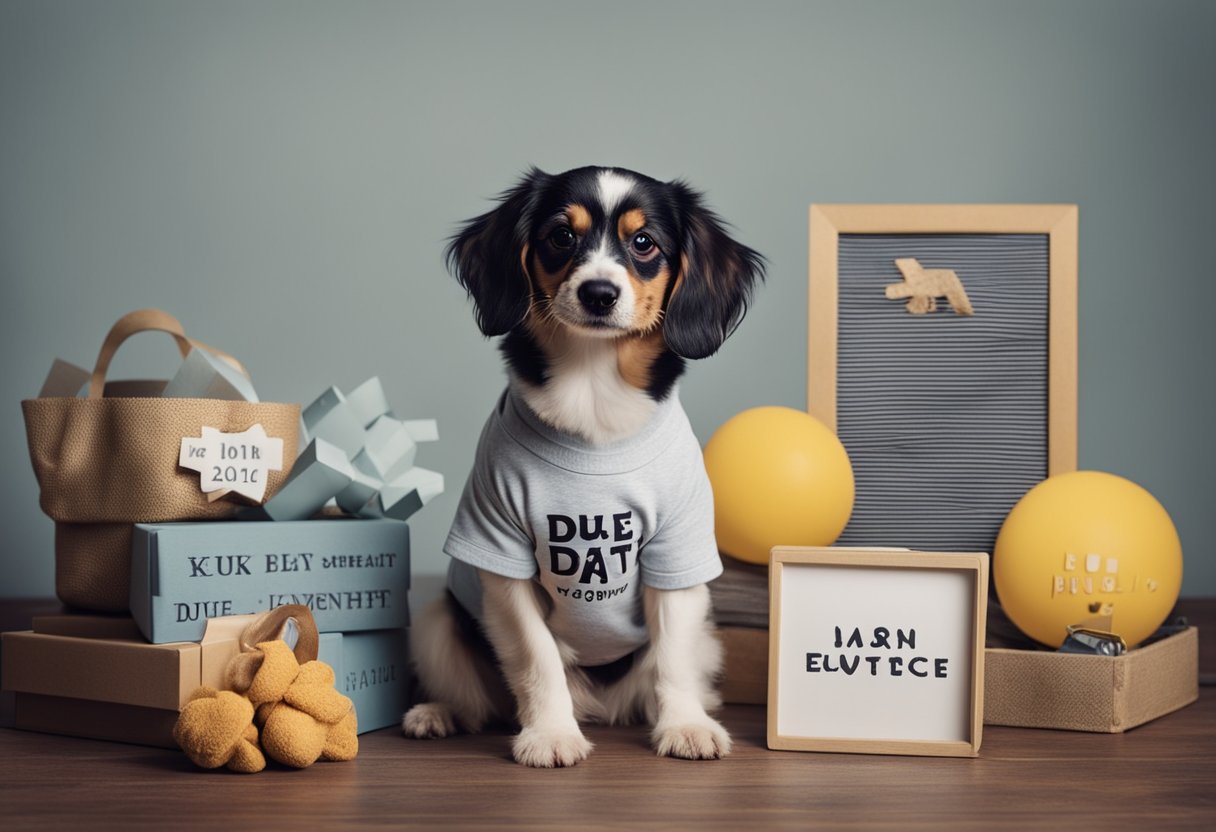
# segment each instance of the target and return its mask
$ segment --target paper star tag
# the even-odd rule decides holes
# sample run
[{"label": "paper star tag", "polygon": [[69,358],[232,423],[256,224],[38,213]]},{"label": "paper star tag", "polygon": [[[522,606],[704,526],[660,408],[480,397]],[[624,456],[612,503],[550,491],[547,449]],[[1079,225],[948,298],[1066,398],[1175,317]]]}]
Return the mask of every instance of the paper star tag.
[{"label": "paper star tag", "polygon": [[179,466],[199,472],[201,489],[211,502],[233,491],[261,504],[265,494],[269,471],[282,470],[283,439],[275,437],[269,437],[260,423],[241,433],[224,433],[212,427],[202,426],[201,438],[183,437],[179,457]]}]

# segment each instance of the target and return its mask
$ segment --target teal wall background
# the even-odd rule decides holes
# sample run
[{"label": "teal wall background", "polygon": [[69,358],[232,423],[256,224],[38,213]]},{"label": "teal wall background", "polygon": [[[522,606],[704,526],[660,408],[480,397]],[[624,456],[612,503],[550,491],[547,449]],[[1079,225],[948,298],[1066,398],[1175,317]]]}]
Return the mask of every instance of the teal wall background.
[{"label": "teal wall background", "polygon": [[[378,373],[400,416],[439,418],[442,442],[423,449],[419,462],[446,474],[450,490],[414,523],[415,571],[425,585],[445,567],[440,550],[482,423],[504,380],[494,347],[476,332],[465,297],[441,267],[441,246],[457,221],[478,212],[529,163],[555,171],[588,163],[624,165],[661,178],[685,177],[703,190],[745,241],[770,257],[770,276],[746,321],[720,355],[691,368],[682,396],[701,440],[735,412],[760,404],[805,405],[807,206],[810,202],[1074,202],[1080,205],[1080,463],[1130,477],[1155,493],[1175,518],[1185,548],[1185,595],[1216,595],[1213,428],[1216,285],[1208,244],[1216,224],[1216,3],[1029,0],[1022,2],[397,2],[0,2],[0,560],[0,597],[53,593],[52,523],[40,513],[17,402],[36,393],[54,356],[90,365],[108,325],[133,307],[162,306],[178,315],[192,334],[243,359],[264,399],[307,402],[331,383],[347,388]],[[176,364],[168,338],[138,337],[116,360],[116,376],[165,376]]]}]

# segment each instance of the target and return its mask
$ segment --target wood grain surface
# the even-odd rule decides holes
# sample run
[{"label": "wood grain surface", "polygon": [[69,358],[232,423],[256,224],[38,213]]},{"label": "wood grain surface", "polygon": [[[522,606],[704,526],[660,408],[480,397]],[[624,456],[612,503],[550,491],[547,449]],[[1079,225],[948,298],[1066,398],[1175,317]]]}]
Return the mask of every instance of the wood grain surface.
[{"label": "wood grain surface", "polygon": [[896,757],[767,751],[763,706],[730,706],[722,715],[735,740],[735,752],[719,762],[688,762],[654,757],[643,728],[589,728],[596,749],[587,761],[570,769],[543,771],[520,768],[510,758],[507,731],[435,741],[406,741],[393,728],[362,736],[359,758],[349,763],[318,764],[301,771],[273,768],[254,776],[198,771],[178,752],[0,729],[0,829],[284,829],[369,827],[566,829],[585,828],[750,830],[762,828],[835,829],[1123,829],[1212,828],[1216,823],[1216,689],[1204,687],[1198,703],[1120,736],[987,726],[978,759]]},{"label": "wood grain surface", "polygon": [[729,706],[723,719],[735,738],[735,752],[721,761],[695,763],[654,757],[642,728],[591,728],[587,733],[597,748],[587,761],[567,770],[524,769],[508,758],[509,736],[503,732],[433,741],[406,740],[391,728],[363,736],[356,761],[316,765],[303,771],[270,769],[254,776],[198,771],[178,752],[0,729],[0,824],[5,830],[84,828],[297,828],[374,826],[551,829],[591,828],[750,829],[760,828],[999,829],[1116,829],[1211,828],[1216,816],[1216,694],[1205,687],[1197,704],[1121,736],[989,727],[977,759],[890,757],[767,751],[762,706]]}]

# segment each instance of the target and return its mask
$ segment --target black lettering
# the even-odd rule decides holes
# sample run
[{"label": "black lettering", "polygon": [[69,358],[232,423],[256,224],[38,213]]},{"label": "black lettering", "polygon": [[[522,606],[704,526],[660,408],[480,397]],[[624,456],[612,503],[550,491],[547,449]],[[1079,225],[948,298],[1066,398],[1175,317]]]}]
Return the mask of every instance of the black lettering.
[{"label": "black lettering", "polygon": [[870,666],[870,676],[877,676],[877,666],[882,657],[876,656],[867,656],[865,659]]},{"label": "black lettering", "polygon": [[871,643],[871,648],[876,648],[881,647],[886,649],[890,649],[889,638],[890,633],[888,629],[884,627],[876,627],[874,630],[874,639]]},{"label": "black lettering", "polygon": [[864,647],[864,641],[861,635],[860,628],[855,627],[847,642],[847,646],[852,647]]},{"label": "black lettering", "polygon": [[849,676],[853,675],[859,664],[861,656],[854,656],[851,666],[850,666],[846,657],[842,656],[840,664],[841,669]]},{"label": "black lettering", "polygon": [[609,553],[620,556],[621,568],[621,574],[626,574],[628,570],[627,562],[627,558],[631,545],[629,544],[612,546]]},{"label": "black lettering", "polygon": [[[558,514],[548,515],[549,531],[549,538],[551,542],[567,542],[573,539],[576,529],[575,523],[572,518]],[[560,528],[564,525],[564,529]]]},{"label": "black lettering", "polygon": [[613,514],[614,538],[615,541],[631,540],[633,537],[633,531],[630,527],[632,512]]},{"label": "black lettering", "polygon": [[815,652],[808,652],[806,655],[806,668],[807,672],[820,672],[820,668],[818,663],[823,654]]},{"label": "black lettering", "polygon": [[244,569],[240,560],[249,556],[239,556],[228,555],[224,556],[217,556],[217,574],[221,576],[232,576],[238,574],[249,574],[247,569]]},{"label": "black lettering", "polygon": [[583,571],[579,579],[579,583],[590,584],[592,576],[598,575],[600,579],[601,584],[607,583],[608,579],[605,562],[601,551],[599,547],[593,547],[588,550],[585,558]]},{"label": "black lettering", "polygon": [[216,600],[212,601],[202,601],[174,604],[177,623],[190,622],[232,614],[232,602],[228,600]]},{"label": "black lettering", "polygon": [[901,657],[895,656],[889,658],[890,666],[890,675],[894,677],[903,676],[902,667],[903,661]]},{"label": "black lettering", "polygon": [[911,649],[915,649],[915,642],[916,636],[915,629],[910,629],[906,632],[902,629],[897,628],[896,632],[897,636],[897,649],[902,649],[905,645]]},{"label": "black lettering", "polygon": [[913,675],[924,679],[928,675],[927,671],[919,671],[915,668],[918,662],[922,663],[927,662],[927,658],[920,656],[911,658],[906,669]]},{"label": "black lettering", "polygon": [[831,655],[825,653],[823,663],[824,667],[823,668],[825,672],[832,673],[839,671],[839,667],[833,667],[831,663]]},{"label": "black lettering", "polygon": [[584,515],[580,515],[580,535],[583,540],[589,541],[601,539],[606,539],[610,536],[604,526],[604,517],[601,515],[594,515],[595,526],[594,530],[588,529],[588,516]]},{"label": "black lettering", "polygon": [[[580,562],[579,556],[575,550],[567,547],[555,546],[550,546],[551,568],[551,572],[556,575],[565,576],[574,575],[578,570]],[[569,565],[565,566],[561,565],[560,557],[569,557]]]},{"label": "black lettering", "polygon": [[936,678],[947,678],[947,666],[948,658],[938,658],[934,660],[934,674]]},{"label": "black lettering", "polygon": [[206,566],[211,556],[190,556],[189,558],[191,569],[191,578],[196,577],[211,577],[213,573],[207,572]]}]

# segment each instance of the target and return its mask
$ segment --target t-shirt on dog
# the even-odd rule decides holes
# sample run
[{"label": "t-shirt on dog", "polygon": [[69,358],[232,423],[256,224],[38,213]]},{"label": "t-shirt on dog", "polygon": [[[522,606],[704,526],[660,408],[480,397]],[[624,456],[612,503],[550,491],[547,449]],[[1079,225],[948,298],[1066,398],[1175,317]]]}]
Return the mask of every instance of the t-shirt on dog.
[{"label": "t-shirt on dog", "polygon": [[546,621],[556,636],[576,650],[579,665],[594,666],[613,662],[647,643],[641,584],[660,589],[681,589],[705,583],[723,572],[715,540],[712,492],[699,445],[675,391],[658,405],[648,424],[632,438],[597,446],[551,427],[539,419],[518,395],[507,389],[482,431],[474,463],[443,551],[452,556],[447,584],[458,601],[475,617],[481,619],[481,589],[476,567],[507,577],[538,580],[553,605]]}]

